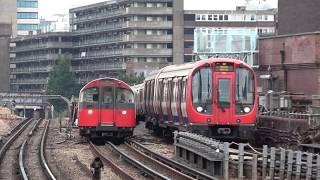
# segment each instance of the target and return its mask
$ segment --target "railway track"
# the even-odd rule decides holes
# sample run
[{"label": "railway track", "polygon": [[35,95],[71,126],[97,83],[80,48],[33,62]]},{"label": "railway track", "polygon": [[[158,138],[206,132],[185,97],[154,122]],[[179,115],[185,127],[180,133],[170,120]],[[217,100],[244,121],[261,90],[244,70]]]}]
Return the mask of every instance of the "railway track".
[{"label": "railway track", "polygon": [[195,169],[189,167],[185,165],[173,160],[163,156],[155,152],[154,152],[145,146],[136,141],[131,139],[131,140],[127,141],[129,142],[125,145],[129,146],[136,151],[139,151],[149,157],[157,160],[168,166],[177,170],[178,171],[188,175],[194,178],[199,179],[208,179],[215,180],[216,178],[201,172]]},{"label": "railway track", "polygon": [[133,147],[128,144],[121,145],[117,147],[108,141],[109,148],[111,148],[114,152],[118,153],[121,157],[134,166],[147,174],[151,177],[155,179],[194,179],[194,178],[183,173],[161,162],[142,153]]},{"label": "railway track", "polygon": [[[50,121],[45,121],[41,119],[36,121],[34,120],[29,120],[19,128],[18,127],[2,148],[0,156],[2,164],[1,165],[0,177],[6,179],[46,179],[55,179],[54,175],[51,172],[46,162],[45,155],[45,147],[47,132],[49,127]],[[40,128],[38,127],[41,123],[45,125]],[[37,129],[42,129],[38,131]],[[33,126],[30,125],[33,124]]]}]

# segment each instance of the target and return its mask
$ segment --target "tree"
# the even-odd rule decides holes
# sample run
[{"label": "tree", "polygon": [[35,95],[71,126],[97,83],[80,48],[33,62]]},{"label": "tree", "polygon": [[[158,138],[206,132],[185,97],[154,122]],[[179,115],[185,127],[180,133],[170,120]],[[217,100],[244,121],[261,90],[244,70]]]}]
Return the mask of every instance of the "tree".
[{"label": "tree", "polygon": [[[63,96],[67,98],[71,98],[72,96],[73,95],[78,96],[79,91],[81,87],[80,85],[76,83],[73,75],[71,71],[70,70],[71,64],[70,60],[70,56],[60,56],[56,61],[57,63],[53,68],[49,75],[48,89],[47,92],[50,95],[59,95]],[[65,111],[67,106],[66,106],[65,102],[64,102],[60,100],[51,100],[51,102],[54,106],[56,111],[61,112]]]},{"label": "tree", "polygon": [[125,82],[130,85],[134,85],[138,84],[143,83],[143,82],[145,78],[143,73],[140,73],[139,75],[136,73],[128,75],[126,74],[121,74],[119,78],[121,80]]}]

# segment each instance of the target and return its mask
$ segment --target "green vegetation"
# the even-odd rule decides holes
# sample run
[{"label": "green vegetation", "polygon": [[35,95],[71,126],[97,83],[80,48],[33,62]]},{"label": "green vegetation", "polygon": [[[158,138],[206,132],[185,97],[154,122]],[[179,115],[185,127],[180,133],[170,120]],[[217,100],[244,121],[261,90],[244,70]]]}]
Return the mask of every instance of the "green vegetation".
[{"label": "green vegetation", "polygon": [[[61,56],[57,59],[57,63],[53,68],[49,75],[48,89],[47,92],[50,95],[61,95],[65,97],[70,99],[73,95],[77,97],[79,93],[79,91],[82,86],[76,83],[75,79],[71,71],[70,72],[71,65],[69,56]],[[60,113],[66,110],[66,103],[60,100],[50,100],[50,101],[54,106],[56,111],[60,112]]]},{"label": "green vegetation", "polygon": [[143,74],[144,73],[139,74],[139,75],[136,73],[128,75],[126,74],[121,74],[119,78],[121,80],[125,82],[130,85],[134,85],[138,84],[143,83],[143,82],[145,78]]}]

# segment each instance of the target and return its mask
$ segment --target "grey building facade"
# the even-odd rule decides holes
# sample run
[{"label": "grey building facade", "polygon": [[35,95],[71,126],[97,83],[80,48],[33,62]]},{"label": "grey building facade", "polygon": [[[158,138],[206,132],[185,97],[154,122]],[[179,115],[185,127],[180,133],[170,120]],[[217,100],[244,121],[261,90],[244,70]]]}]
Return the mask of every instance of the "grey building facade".
[{"label": "grey building facade", "polygon": [[319,8],[320,10],[320,1],[311,1],[291,0],[279,0],[278,3],[279,14],[278,17],[278,35],[292,34],[310,32],[319,31],[320,29],[320,20],[319,22],[320,13]]},{"label": "grey building facade", "polygon": [[16,54],[15,57],[11,57],[10,65],[11,69],[10,70],[11,77],[10,82],[10,89],[15,92],[36,93],[46,93],[47,89],[48,80],[49,74],[52,68],[56,63],[56,60],[61,56],[71,52],[72,50],[72,35],[68,32],[53,32],[44,34],[34,35],[19,37],[12,39],[12,42],[16,44],[15,48],[10,51]]},{"label": "grey building facade", "polygon": [[12,28],[11,24],[0,23],[0,91],[4,91],[8,92],[9,90],[9,47],[11,32]]},{"label": "grey building facade", "polygon": [[[84,83],[96,78],[107,76],[111,76],[116,77],[125,71],[129,74],[134,72],[147,74],[151,71],[173,63],[182,63],[182,56],[173,51],[179,52],[183,51],[183,37],[179,37],[183,32],[183,0],[112,0],[104,2],[76,8],[70,10],[70,21],[73,37],[73,43],[74,49],[72,65],[79,83]],[[138,71],[133,67],[140,67]]]}]

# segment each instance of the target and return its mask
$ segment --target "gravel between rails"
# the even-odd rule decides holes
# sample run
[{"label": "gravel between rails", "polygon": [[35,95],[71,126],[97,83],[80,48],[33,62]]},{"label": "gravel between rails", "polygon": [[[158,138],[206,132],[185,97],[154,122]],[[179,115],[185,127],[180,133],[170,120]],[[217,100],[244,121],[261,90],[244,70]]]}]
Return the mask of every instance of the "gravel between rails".
[{"label": "gravel between rails", "polygon": [[[65,128],[64,128],[66,120],[62,120],[62,133],[59,132],[59,119],[54,119],[51,123],[47,141],[47,149],[46,147],[47,160],[49,164],[53,164],[50,167],[55,175],[57,179],[68,180],[85,180],[92,179],[90,172],[90,165],[95,158],[94,154],[90,151],[90,146],[86,139],[79,136],[79,131],[76,127],[72,129],[72,135],[71,139],[66,139]],[[101,174],[102,180],[116,180],[120,179],[112,170],[112,169],[105,164]]]},{"label": "gravel between rails", "polygon": [[19,179],[19,169],[18,160],[20,147],[23,142],[35,123],[38,122],[35,120],[30,120],[32,121],[26,128],[12,144],[6,153],[0,165],[0,179]]},{"label": "gravel between rails", "polygon": [[27,173],[29,179],[46,179],[46,174],[44,173],[40,163],[39,151],[41,139],[44,129],[45,124],[45,120],[42,120],[39,125],[37,129],[33,132],[33,134],[28,142],[26,146],[26,151],[24,154],[25,156],[24,165],[26,169],[26,173]]}]

